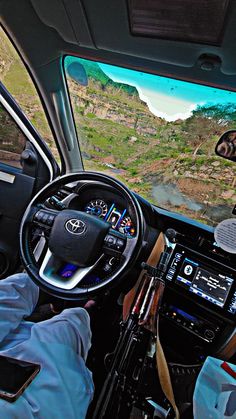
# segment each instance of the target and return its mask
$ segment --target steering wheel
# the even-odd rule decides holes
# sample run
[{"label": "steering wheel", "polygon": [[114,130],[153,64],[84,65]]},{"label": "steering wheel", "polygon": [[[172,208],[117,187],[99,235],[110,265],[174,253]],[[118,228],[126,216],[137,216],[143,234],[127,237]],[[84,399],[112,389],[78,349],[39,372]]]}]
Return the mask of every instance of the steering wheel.
[{"label": "steering wheel", "polygon": [[[63,299],[79,300],[89,298],[105,291],[110,288],[118,285],[136,262],[142,247],[144,231],[144,220],[139,203],[133,193],[119,181],[109,176],[100,173],[83,171],[58,178],[43,188],[33,199],[27,208],[23,217],[20,230],[20,250],[23,263],[26,270],[31,278],[37,285],[48,293]],[[69,208],[66,204],[60,204],[60,209],[47,205],[51,197],[57,194],[59,190],[69,184],[74,186],[72,188],[74,197],[80,184],[96,188],[99,184],[111,189],[125,200],[132,211],[136,228],[136,233],[134,237],[123,234],[113,229],[110,223],[85,212]],[[32,238],[37,234],[43,242],[43,249],[39,258],[35,254],[35,250],[32,245]],[[91,281],[91,277],[96,277],[97,272],[105,269],[107,257],[114,262],[114,266],[103,275],[102,280]]]}]

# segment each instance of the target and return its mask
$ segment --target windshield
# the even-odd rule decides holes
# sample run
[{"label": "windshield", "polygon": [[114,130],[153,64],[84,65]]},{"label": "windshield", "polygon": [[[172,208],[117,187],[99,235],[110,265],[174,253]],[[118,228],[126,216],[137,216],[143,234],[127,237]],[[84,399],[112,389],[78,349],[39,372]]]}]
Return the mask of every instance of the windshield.
[{"label": "windshield", "polygon": [[120,179],[134,191],[158,206],[172,211],[179,212],[209,225],[215,225],[221,220],[232,217],[232,210],[236,200],[236,183],[235,164],[215,155],[215,145],[219,137],[227,130],[236,128],[236,93],[158,76],[73,57],[66,57],[64,62],[79,140],[85,169],[104,172]]}]

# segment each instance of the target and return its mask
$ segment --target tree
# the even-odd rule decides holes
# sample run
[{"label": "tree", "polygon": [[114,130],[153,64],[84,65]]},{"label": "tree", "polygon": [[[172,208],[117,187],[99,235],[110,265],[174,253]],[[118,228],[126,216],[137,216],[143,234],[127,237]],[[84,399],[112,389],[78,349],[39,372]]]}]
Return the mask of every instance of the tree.
[{"label": "tree", "polygon": [[198,117],[210,119],[217,121],[217,123],[224,126],[231,122],[235,122],[236,124],[236,104],[232,103],[227,103],[223,104],[214,104],[198,105],[196,109],[195,111],[194,109],[192,116],[198,118]]}]

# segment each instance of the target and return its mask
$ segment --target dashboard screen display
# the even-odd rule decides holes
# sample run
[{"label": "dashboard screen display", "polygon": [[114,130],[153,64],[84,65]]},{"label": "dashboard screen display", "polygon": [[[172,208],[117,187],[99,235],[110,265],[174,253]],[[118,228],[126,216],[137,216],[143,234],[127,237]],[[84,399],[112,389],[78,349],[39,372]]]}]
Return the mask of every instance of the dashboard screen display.
[{"label": "dashboard screen display", "polygon": [[114,202],[106,202],[102,199],[94,199],[87,203],[84,209],[86,213],[87,213],[100,218],[110,223],[112,228],[128,236],[135,236],[136,232],[134,223],[126,209],[122,208],[117,208],[116,203]]},{"label": "dashboard screen display", "polygon": [[202,266],[197,262],[185,257],[185,258],[176,277],[176,282],[178,282],[189,289],[189,291],[195,294],[220,307],[223,307],[225,303],[234,280],[220,273],[210,271],[203,266]]}]

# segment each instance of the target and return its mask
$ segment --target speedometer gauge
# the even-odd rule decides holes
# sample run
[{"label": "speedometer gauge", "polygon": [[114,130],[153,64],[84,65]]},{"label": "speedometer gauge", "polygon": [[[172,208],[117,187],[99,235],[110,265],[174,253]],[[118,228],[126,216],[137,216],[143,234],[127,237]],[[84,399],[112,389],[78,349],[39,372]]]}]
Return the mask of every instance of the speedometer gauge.
[{"label": "speedometer gauge", "polygon": [[85,208],[86,213],[102,218],[104,218],[106,215],[108,210],[108,206],[107,205],[104,201],[100,199],[95,199],[97,200],[93,200],[88,203]]},{"label": "speedometer gauge", "polygon": [[120,224],[119,231],[127,235],[134,236],[135,234],[135,229],[132,221],[130,217],[128,216],[127,216],[123,218]]}]

